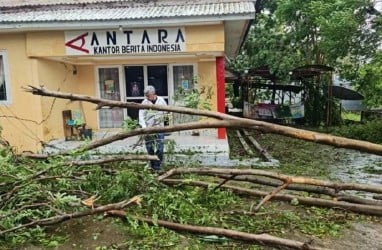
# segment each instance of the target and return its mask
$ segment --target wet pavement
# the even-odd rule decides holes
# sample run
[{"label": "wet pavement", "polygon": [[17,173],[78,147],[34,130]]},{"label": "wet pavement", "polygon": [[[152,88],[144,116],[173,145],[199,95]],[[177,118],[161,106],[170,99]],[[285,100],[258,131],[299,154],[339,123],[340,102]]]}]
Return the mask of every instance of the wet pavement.
[{"label": "wet pavement", "polygon": [[[215,129],[199,130],[200,135],[196,136],[192,135],[192,131],[173,132],[165,137],[165,155],[164,164],[179,166],[198,166],[221,167],[229,167],[250,166],[254,167],[259,166],[277,166],[279,161],[267,162],[263,162],[261,158],[239,159],[230,159],[229,154],[229,147],[227,139],[217,139],[217,134]],[[134,136],[105,145],[90,151],[93,154],[124,154],[147,153],[144,144],[140,141],[138,136]],[[56,153],[76,148],[88,142],[84,141],[66,141],[64,138],[50,141],[47,147],[42,151],[49,154]],[[93,134],[93,140],[101,139],[117,133],[118,132],[103,131],[105,132],[97,132]]]},{"label": "wet pavement", "polygon": [[340,149],[341,154],[345,161],[339,165],[333,166],[333,175],[338,178],[343,182],[356,182],[362,184],[382,185],[382,156],[371,154],[359,152],[360,151]]}]

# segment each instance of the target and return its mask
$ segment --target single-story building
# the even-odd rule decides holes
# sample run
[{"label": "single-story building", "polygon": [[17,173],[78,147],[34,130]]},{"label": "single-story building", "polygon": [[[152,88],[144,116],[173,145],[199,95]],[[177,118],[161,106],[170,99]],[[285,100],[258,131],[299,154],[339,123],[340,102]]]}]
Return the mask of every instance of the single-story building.
[{"label": "single-story building", "polygon": [[[239,51],[255,13],[255,0],[146,0],[142,1],[122,0],[0,0],[0,115],[1,137],[8,141],[18,152],[27,151],[38,152],[44,142],[65,136],[65,116],[80,117],[93,131],[102,130],[120,130],[125,117],[137,118],[137,110],[115,109],[106,109],[95,110],[94,105],[84,102],[71,102],[67,100],[32,95],[21,88],[26,85],[43,86],[50,90],[62,91],[114,100],[140,102],[144,99],[143,90],[146,85],[154,85],[159,95],[164,96],[170,105],[175,104],[174,97],[179,89],[208,88],[213,93],[211,101],[212,110],[221,112],[225,110],[224,66],[225,56],[234,57]],[[217,129],[216,137],[224,139],[225,129]]]}]

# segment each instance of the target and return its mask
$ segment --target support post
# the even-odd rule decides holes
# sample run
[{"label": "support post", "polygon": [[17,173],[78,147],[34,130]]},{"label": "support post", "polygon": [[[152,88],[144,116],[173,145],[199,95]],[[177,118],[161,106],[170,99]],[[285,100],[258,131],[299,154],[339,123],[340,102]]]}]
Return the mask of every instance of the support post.
[{"label": "support post", "polygon": [[[216,69],[217,89],[217,111],[223,113],[225,113],[225,64],[224,57],[216,57]],[[226,132],[225,128],[218,128],[218,139],[225,139],[226,137]]]}]

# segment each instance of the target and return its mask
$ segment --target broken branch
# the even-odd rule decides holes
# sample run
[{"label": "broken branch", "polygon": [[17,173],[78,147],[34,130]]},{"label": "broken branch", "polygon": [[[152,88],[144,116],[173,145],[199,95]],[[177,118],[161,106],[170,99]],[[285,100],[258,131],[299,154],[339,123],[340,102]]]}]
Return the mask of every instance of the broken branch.
[{"label": "broken branch", "polygon": [[[214,235],[226,237],[234,239],[239,240],[250,242],[255,242],[259,244],[265,245],[282,246],[289,247],[295,249],[323,250],[327,248],[318,247],[310,245],[310,244],[293,240],[276,237],[268,234],[254,234],[227,229],[212,227],[208,227],[198,226],[183,224],[161,220],[155,220],[155,223],[151,218],[136,217],[132,217],[137,220],[154,226],[158,225],[173,230],[186,232],[199,234]],[[123,218],[125,218],[127,214],[125,211],[112,211],[109,215],[117,216]]]},{"label": "broken branch", "polygon": [[[184,128],[179,130],[185,130],[201,128],[208,128],[231,127],[257,129],[263,131],[286,136],[303,140],[345,148],[358,150],[379,155],[382,155],[382,145],[373,143],[325,134],[271,123],[255,120],[237,117],[217,112],[172,106],[150,105],[146,105],[129,102],[125,102],[101,99],[88,96],[62,92],[52,91],[34,86],[29,85],[23,89],[35,95],[47,96],[70,100],[85,101],[103,106],[127,108],[160,110],[170,112],[182,113],[203,116],[222,120],[215,123],[206,123],[200,122],[200,127],[197,126],[198,122],[193,124],[190,128]],[[177,127],[170,130],[167,126],[154,131],[150,131],[151,133],[156,132],[168,132],[179,131]],[[149,133],[148,130],[138,130],[135,132],[135,135]],[[125,133],[119,140],[129,137],[129,135]]]}]

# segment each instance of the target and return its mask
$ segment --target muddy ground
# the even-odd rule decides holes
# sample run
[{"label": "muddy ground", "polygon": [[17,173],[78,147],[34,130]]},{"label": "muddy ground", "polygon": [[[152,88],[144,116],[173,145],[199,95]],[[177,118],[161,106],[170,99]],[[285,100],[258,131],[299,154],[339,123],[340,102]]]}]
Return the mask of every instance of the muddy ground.
[{"label": "muddy ground", "polygon": [[[103,246],[108,246],[110,250],[111,248],[119,245],[120,249],[139,249],[139,246],[131,246],[127,247],[122,244],[129,236],[125,233],[120,225],[114,219],[108,218],[100,220],[89,217],[84,219],[68,221],[62,224],[56,231],[56,233],[68,235],[65,243],[53,249],[60,250],[71,250],[75,249],[82,250],[94,250]],[[331,238],[327,237],[322,239],[293,233],[290,238],[296,240],[307,242],[313,241],[314,245],[324,247],[335,250],[382,250],[382,221],[376,221],[372,222],[354,223],[343,231],[342,235],[337,238]],[[35,250],[50,249],[40,247],[30,246],[22,249],[25,250]],[[226,247],[215,245],[211,249],[228,249]],[[179,249],[177,246],[164,249]],[[265,249],[274,249],[268,247]]]}]

